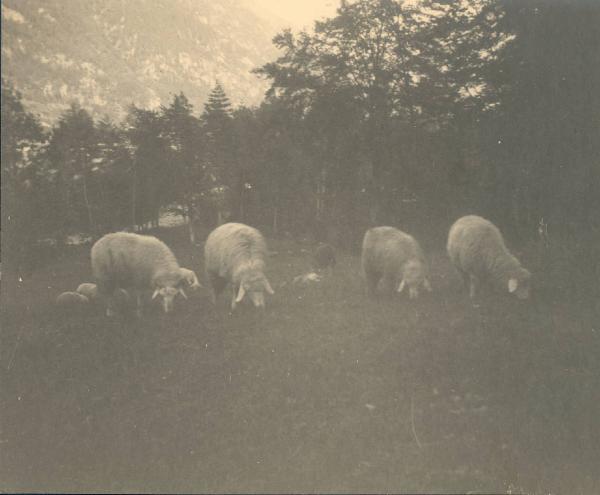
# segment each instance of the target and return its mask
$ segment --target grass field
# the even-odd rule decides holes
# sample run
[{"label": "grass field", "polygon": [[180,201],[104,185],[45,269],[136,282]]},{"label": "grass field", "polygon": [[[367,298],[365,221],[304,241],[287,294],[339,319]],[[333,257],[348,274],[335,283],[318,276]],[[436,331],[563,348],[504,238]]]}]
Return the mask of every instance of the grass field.
[{"label": "grass field", "polygon": [[[52,304],[57,294],[90,279],[88,248],[79,247],[19,283],[6,276],[2,279],[0,491],[191,492],[462,492],[600,494],[599,446],[600,326],[593,327],[598,308],[564,298],[559,291],[540,290],[531,301],[522,302],[500,295],[483,294],[477,306],[472,305],[439,245],[431,250],[433,292],[415,302],[402,298],[364,299],[357,256],[340,253],[334,276],[305,288],[289,285],[292,278],[308,269],[308,246],[288,241],[270,241],[270,247],[279,254],[269,259],[268,275],[276,292],[263,314],[245,308],[230,316],[225,295],[214,309],[203,289],[178,302],[176,314],[165,316],[154,306],[140,321],[132,317],[105,318],[100,310],[86,315],[63,315]],[[180,228],[160,231],[183,264],[200,272],[201,248],[190,249]]]}]

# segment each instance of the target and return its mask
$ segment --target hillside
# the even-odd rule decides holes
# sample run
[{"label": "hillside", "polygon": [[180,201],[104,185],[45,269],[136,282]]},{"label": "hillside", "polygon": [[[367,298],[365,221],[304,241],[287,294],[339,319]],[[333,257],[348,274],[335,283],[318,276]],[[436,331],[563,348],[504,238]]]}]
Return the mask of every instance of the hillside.
[{"label": "hillside", "polygon": [[75,0],[3,0],[2,5],[2,76],[10,80],[23,94],[26,107],[41,116],[44,121],[52,121],[73,101],[78,101],[97,116],[107,115],[119,119],[131,103],[145,107],[155,107],[169,100],[171,94],[183,91],[198,109],[218,78],[234,103],[257,104],[262,98],[267,85],[249,71],[276,56],[270,40],[277,29],[266,20],[259,17],[237,0],[136,0],[132,1],[110,0],[84,2]]}]

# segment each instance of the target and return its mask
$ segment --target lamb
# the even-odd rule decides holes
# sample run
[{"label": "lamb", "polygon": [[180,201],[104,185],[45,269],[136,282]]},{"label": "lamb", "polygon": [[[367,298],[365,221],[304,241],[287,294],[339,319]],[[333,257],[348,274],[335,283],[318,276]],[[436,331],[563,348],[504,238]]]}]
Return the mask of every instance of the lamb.
[{"label": "lamb", "polygon": [[488,279],[494,285],[516,295],[520,300],[529,298],[531,275],[509,251],[505,245],[501,232],[493,223],[479,216],[469,215],[461,218],[454,223],[450,229],[448,237],[447,250],[450,259],[454,265],[464,278],[465,284],[469,286],[470,297],[474,299],[480,279]]},{"label": "lamb", "polygon": [[[114,291],[112,295],[113,309],[117,309],[117,311],[122,313],[129,311],[131,304],[131,297],[127,291],[121,288],[119,288]],[[100,298],[98,294],[98,289],[96,284],[87,282],[81,284],[77,287],[76,292],[88,298],[91,303],[99,304]]]},{"label": "lamb", "polygon": [[161,295],[163,309],[166,314],[172,311],[174,298],[178,293],[187,298],[182,288],[186,282],[182,275],[180,266],[171,250],[161,241],[155,237],[121,232],[105,235],[93,245],[91,252],[92,271],[97,283],[99,295],[108,299],[107,316],[114,314],[113,307],[115,290],[119,288],[134,291],[137,296],[137,314],[141,317],[142,297],[142,291],[149,289],[154,290],[152,300]]},{"label": "lamb", "polygon": [[367,294],[374,295],[380,280],[387,291],[396,290],[401,293],[408,286],[410,299],[418,297],[420,286],[431,292],[431,287],[427,277],[427,266],[424,255],[417,241],[411,236],[393,227],[385,226],[370,228],[365,234],[363,241],[361,262],[363,275],[366,282]]},{"label": "lamb", "polygon": [[202,287],[202,286],[199,282],[195,272],[189,269],[181,267],[183,268],[179,269],[181,270],[182,277],[183,277],[190,288],[195,290],[196,289]]},{"label": "lamb", "polygon": [[68,291],[60,294],[56,299],[56,303],[59,307],[65,311],[75,313],[81,313],[85,311],[89,305],[89,299],[85,296],[76,292],[72,292]]},{"label": "lamb", "polygon": [[317,247],[314,253],[312,265],[314,270],[323,270],[327,269],[331,272],[336,263],[335,250],[330,244],[322,243],[317,246]]},{"label": "lamb", "polygon": [[76,292],[86,297],[91,301],[96,299],[98,295],[97,285],[93,283],[82,283],[77,287]]},{"label": "lamb", "polygon": [[264,308],[265,304],[264,292],[275,294],[264,273],[267,246],[262,234],[255,228],[239,223],[227,223],[218,227],[210,233],[205,244],[204,253],[206,273],[213,289],[212,301],[216,304],[216,299],[228,282],[232,288],[231,310],[235,309],[237,303],[241,302],[247,293],[255,307]]}]

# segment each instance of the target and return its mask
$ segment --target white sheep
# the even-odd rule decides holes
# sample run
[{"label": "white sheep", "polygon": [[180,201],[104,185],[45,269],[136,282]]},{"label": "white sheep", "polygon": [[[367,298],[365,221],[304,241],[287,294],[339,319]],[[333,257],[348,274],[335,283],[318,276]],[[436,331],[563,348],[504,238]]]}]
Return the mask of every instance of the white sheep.
[{"label": "white sheep", "polygon": [[[116,309],[120,312],[127,312],[131,307],[131,296],[125,289],[119,288],[114,291],[112,295],[113,309]],[[88,298],[91,303],[99,303],[101,298],[98,293],[97,285],[93,283],[82,283],[77,287],[76,292]]]},{"label": "white sheep", "polygon": [[240,223],[228,223],[218,227],[210,233],[205,244],[204,252],[206,273],[213,289],[212,301],[216,304],[216,299],[228,282],[233,290],[231,305],[232,311],[247,293],[255,307],[264,307],[265,303],[264,292],[275,294],[264,273],[265,264],[264,260],[267,255],[267,246],[262,234],[255,228]]},{"label": "white sheep", "polygon": [[194,271],[183,267],[180,269],[183,277],[190,288],[195,290],[202,287]]},{"label": "white sheep", "polygon": [[57,296],[56,301],[57,306],[58,306],[65,311],[69,312],[78,313],[82,313],[89,305],[89,299],[85,296],[76,292],[67,291],[69,292],[64,292]]},{"label": "white sheep", "polygon": [[76,292],[86,297],[91,301],[95,300],[98,296],[98,292],[97,285],[93,283],[82,283],[77,287]]},{"label": "white sheep", "polygon": [[393,227],[382,226],[369,229],[365,234],[363,241],[361,262],[363,275],[365,279],[368,294],[373,296],[381,280],[387,291],[394,290],[401,292],[408,286],[410,299],[418,297],[420,286],[431,292],[431,287],[427,277],[427,266],[423,252],[418,243],[413,237]]},{"label": "white sheep", "polygon": [[448,237],[447,251],[451,261],[464,278],[465,285],[469,286],[470,298],[475,297],[477,285],[481,279],[487,279],[497,286],[515,295],[520,299],[525,299],[529,297],[531,275],[509,251],[505,245],[501,232],[493,223],[479,216],[469,215],[461,218],[454,223],[450,229]]},{"label": "white sheep", "polygon": [[161,296],[163,309],[167,313],[172,310],[175,296],[179,294],[187,298],[181,286],[185,283],[180,267],[172,251],[161,241],[155,237],[121,232],[105,235],[92,246],[91,254],[92,270],[98,286],[98,293],[108,299],[107,316],[113,315],[114,293],[117,288],[131,290],[137,294],[137,314],[141,316],[142,296],[142,291],[149,289],[154,291],[151,299]]}]

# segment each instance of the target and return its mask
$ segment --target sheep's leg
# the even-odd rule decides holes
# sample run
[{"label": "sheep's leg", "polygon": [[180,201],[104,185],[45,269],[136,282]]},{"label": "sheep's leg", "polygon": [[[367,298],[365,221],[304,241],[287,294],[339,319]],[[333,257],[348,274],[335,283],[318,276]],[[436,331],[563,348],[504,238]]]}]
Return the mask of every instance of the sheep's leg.
[{"label": "sheep's leg", "polygon": [[209,274],[209,278],[212,289],[211,298],[211,302],[216,305],[216,301],[218,297],[225,287],[227,281],[221,277],[217,276],[218,275]]},{"label": "sheep's leg", "polygon": [[384,275],[381,279],[382,289],[384,294],[391,295],[395,293],[399,285],[399,283],[394,276]]},{"label": "sheep's leg", "polygon": [[409,287],[409,299],[415,299],[418,297],[419,293],[418,288],[416,287]]},{"label": "sheep's leg", "polygon": [[366,289],[366,294],[370,297],[375,296],[377,286],[379,282],[380,277],[376,274],[369,273],[365,273]]},{"label": "sheep's leg", "polygon": [[471,299],[475,298],[476,292],[477,278],[472,274],[468,276],[469,280],[469,289],[470,297]]},{"label": "sheep's leg", "polygon": [[106,311],[106,316],[109,317],[113,317],[115,314],[115,312],[113,308],[112,297],[113,296],[109,296],[108,299]]},{"label": "sheep's leg", "polygon": [[136,309],[136,316],[141,319],[142,315],[143,311],[142,312],[143,304],[143,300],[141,291],[136,289],[136,298],[137,302]]},{"label": "sheep's leg", "polygon": [[232,294],[231,307],[231,311],[234,311],[236,307],[236,304],[237,292],[234,286],[232,284]]},{"label": "sheep's leg", "polygon": [[115,315],[114,304],[114,297],[113,299],[114,291],[114,286],[111,284],[98,281],[97,285],[99,297],[106,303],[106,316],[111,317]]}]

